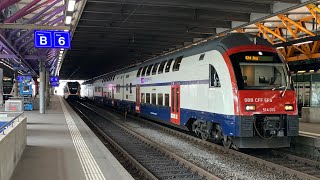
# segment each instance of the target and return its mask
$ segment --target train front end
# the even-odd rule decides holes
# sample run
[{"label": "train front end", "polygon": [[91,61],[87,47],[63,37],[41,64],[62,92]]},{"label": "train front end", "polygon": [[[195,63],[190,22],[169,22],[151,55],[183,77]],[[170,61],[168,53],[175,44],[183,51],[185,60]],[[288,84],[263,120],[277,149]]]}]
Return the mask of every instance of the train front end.
[{"label": "train front end", "polygon": [[280,55],[276,52],[274,48],[258,46],[251,46],[253,48],[244,48],[240,51],[235,51],[229,55],[230,61],[234,71],[237,90],[235,97],[237,97],[235,101],[236,124],[235,137],[232,141],[238,148],[276,148],[289,147],[291,137],[298,136],[299,130],[299,123],[296,96],[288,69]]},{"label": "train front end", "polygon": [[66,86],[65,93],[65,95],[66,99],[71,100],[78,100],[80,97],[80,84],[77,82],[68,82]]}]

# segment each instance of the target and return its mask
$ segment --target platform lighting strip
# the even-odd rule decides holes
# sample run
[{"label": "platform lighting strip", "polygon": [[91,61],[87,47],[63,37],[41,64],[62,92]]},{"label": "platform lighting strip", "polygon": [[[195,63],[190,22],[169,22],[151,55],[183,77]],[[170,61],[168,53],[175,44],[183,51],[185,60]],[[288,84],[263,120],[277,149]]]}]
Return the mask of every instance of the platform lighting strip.
[{"label": "platform lighting strip", "polygon": [[59,97],[59,98],[65,118],[71,135],[72,139],[74,145],[81,164],[83,170],[86,178],[86,180],[106,180],[100,168],[89,149],[84,140],[82,136],[73,119],[67,109],[61,97]]},{"label": "platform lighting strip", "polygon": [[[72,16],[75,9],[76,1],[77,0],[70,0],[68,1],[67,10],[67,15],[65,19],[65,23],[66,25],[70,25],[72,21]],[[57,65],[55,74],[58,75],[59,71],[62,61],[64,53],[64,49],[61,49],[60,52]],[[67,31],[69,30],[64,30]]]}]

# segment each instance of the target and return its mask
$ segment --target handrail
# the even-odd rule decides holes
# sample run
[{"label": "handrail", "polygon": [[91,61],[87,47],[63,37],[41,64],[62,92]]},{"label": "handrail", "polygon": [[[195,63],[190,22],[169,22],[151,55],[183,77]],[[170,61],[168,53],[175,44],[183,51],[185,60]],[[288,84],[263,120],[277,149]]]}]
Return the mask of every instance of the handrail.
[{"label": "handrail", "polygon": [[[14,121],[18,119],[18,123],[19,121],[20,116],[24,114],[23,112],[21,113],[20,113],[15,117],[4,125],[0,127],[0,134],[2,132],[4,136],[5,134],[5,132],[4,132],[7,127],[11,125],[13,128]],[[5,113],[0,113],[1,114],[13,114],[13,112],[7,112]]]}]

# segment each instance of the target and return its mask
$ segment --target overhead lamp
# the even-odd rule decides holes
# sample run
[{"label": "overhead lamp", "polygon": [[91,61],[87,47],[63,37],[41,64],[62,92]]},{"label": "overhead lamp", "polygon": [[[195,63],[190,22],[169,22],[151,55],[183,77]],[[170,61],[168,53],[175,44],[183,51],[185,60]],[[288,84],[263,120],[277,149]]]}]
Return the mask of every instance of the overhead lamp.
[{"label": "overhead lamp", "polygon": [[299,45],[311,43],[314,41],[306,41],[304,42],[303,42],[292,44],[298,46]]},{"label": "overhead lamp", "polygon": [[67,11],[72,12],[74,11],[75,7],[75,5],[76,1],[74,0],[69,0],[68,7]]},{"label": "overhead lamp", "polygon": [[70,16],[66,16],[65,24],[70,24],[72,19],[72,17]]},{"label": "overhead lamp", "polygon": [[298,71],[298,73],[305,73],[307,71]]}]

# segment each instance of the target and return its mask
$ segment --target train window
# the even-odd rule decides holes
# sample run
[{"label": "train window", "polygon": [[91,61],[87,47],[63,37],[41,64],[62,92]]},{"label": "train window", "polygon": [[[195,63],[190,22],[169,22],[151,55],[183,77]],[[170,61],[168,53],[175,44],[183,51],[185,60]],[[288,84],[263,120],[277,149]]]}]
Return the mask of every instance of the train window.
[{"label": "train window", "polygon": [[136,76],[139,77],[141,72],[143,68],[144,67],[140,67],[138,71]]},{"label": "train window", "polygon": [[157,72],[158,67],[160,63],[156,63],[153,68],[152,73],[152,75],[155,75]]},{"label": "train window", "polygon": [[146,104],[150,104],[150,93],[146,93]]},{"label": "train window", "polygon": [[165,106],[169,107],[169,94],[165,94]]},{"label": "train window", "polygon": [[143,93],[141,93],[141,103],[145,103],[145,94]]},{"label": "train window", "polygon": [[205,54],[201,54],[199,58],[199,61],[203,60],[205,56]]},{"label": "train window", "polygon": [[132,83],[130,83],[130,95],[132,92]]},{"label": "train window", "polygon": [[156,105],[156,93],[152,93],[151,95],[151,99],[152,103],[150,104]]},{"label": "train window", "polygon": [[113,82],[115,78],[115,74],[113,77]]},{"label": "train window", "polygon": [[179,56],[181,57],[176,58],[175,62],[173,66],[173,71],[179,71],[180,65],[183,58],[183,56]]},{"label": "train window", "polygon": [[142,72],[141,76],[145,76],[146,71],[148,67],[149,66],[145,66],[142,71]]},{"label": "train window", "polygon": [[164,68],[166,63],[166,61],[162,61],[160,65],[158,70],[158,74],[164,73],[163,72]]},{"label": "train window", "polygon": [[129,87],[128,83],[127,85],[126,83],[126,91],[128,91]]},{"label": "train window", "polygon": [[128,93],[126,96],[126,99],[128,99]]},{"label": "train window", "polygon": [[210,87],[221,87],[220,80],[217,72],[215,68],[211,65],[209,65],[210,79]]},{"label": "train window", "polygon": [[152,68],[153,66],[153,64],[151,64],[150,66],[149,64],[146,74],[146,76],[149,76]]},{"label": "train window", "polygon": [[170,69],[173,59],[169,59],[171,60],[168,60],[165,70],[166,73],[170,71]]},{"label": "train window", "polygon": [[120,84],[117,84],[116,87],[116,93],[120,93]]},{"label": "train window", "polygon": [[163,95],[164,94],[160,93],[158,95],[158,105],[163,106]]}]

